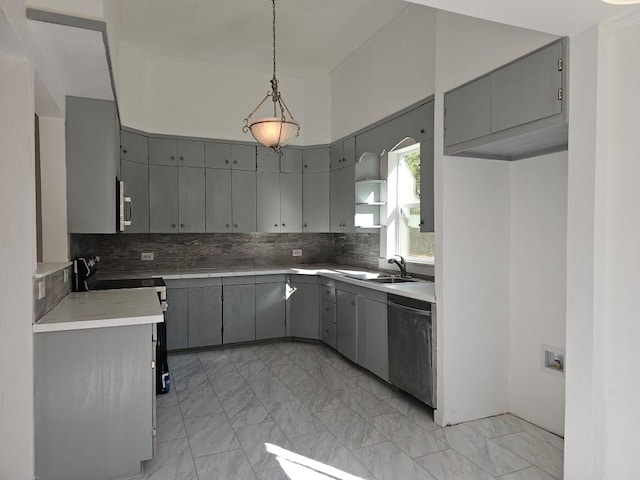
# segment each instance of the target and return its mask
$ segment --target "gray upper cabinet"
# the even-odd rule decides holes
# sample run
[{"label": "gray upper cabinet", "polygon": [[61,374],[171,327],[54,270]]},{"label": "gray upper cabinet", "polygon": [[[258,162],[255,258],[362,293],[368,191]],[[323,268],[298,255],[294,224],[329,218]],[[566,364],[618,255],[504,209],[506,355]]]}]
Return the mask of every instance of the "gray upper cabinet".
[{"label": "gray upper cabinet", "polygon": [[205,168],[199,168],[181,167],[177,169],[178,171],[178,189],[179,211],[179,232],[191,233],[205,232],[205,208],[206,204],[205,195]]},{"label": "gray upper cabinet", "polygon": [[178,168],[169,166],[149,165],[149,195],[150,209],[149,216],[151,233],[177,233],[179,221],[178,184]]},{"label": "gray upper cabinet", "polygon": [[257,160],[256,160],[258,172],[280,172],[280,156],[270,149],[265,147],[259,146],[257,149]]},{"label": "gray upper cabinet", "polygon": [[232,202],[233,232],[244,233],[256,232],[256,173],[254,172],[237,170],[232,172]]},{"label": "gray upper cabinet", "polygon": [[170,305],[166,313],[167,349],[172,350],[187,348],[188,344],[188,293],[186,288],[167,288],[167,301]]},{"label": "gray upper cabinet", "polygon": [[330,147],[330,167],[332,171],[346,167],[355,164],[356,158],[356,137],[350,137],[342,141],[334,144]]},{"label": "gray upper cabinet", "polygon": [[235,280],[248,282],[244,284],[223,285],[223,343],[227,344],[241,342],[256,340],[256,312],[255,308],[256,292],[255,277],[240,278]]},{"label": "gray upper cabinet", "polygon": [[155,165],[168,165],[177,166],[178,162],[177,160],[178,154],[178,143],[176,139],[164,138],[149,138],[149,163]]},{"label": "gray upper cabinet", "polygon": [[67,97],[66,110],[67,219],[69,233],[116,233],[116,191],[115,186],[119,153],[119,145],[116,133],[118,129],[115,102],[74,97]]},{"label": "gray upper cabinet", "polygon": [[303,173],[328,173],[330,170],[330,149],[327,147],[315,147],[306,149],[303,151],[302,164],[302,169]]},{"label": "gray upper cabinet", "polygon": [[228,233],[232,232],[232,222],[233,224],[232,210],[231,171],[222,169],[212,169],[206,168],[206,232],[217,233]]},{"label": "gray upper cabinet", "polygon": [[338,351],[354,362],[357,362],[357,295],[342,290],[336,289],[336,343]]},{"label": "gray upper cabinet", "polygon": [[302,173],[303,154],[303,150],[299,149],[287,148],[282,148],[282,155],[280,161],[280,171],[284,173]]},{"label": "gray upper cabinet", "polygon": [[280,338],[285,336],[285,275],[265,275],[256,277],[256,340]]},{"label": "gray upper cabinet", "polygon": [[434,215],[434,200],[435,196],[434,177],[434,138],[426,141],[421,142],[420,147],[420,232],[434,232],[434,226],[435,222]]},{"label": "gray upper cabinet", "polygon": [[557,42],[548,47],[510,64],[498,70],[491,74],[491,119],[492,133],[558,114],[562,109],[562,103],[558,96],[558,92],[562,87],[562,72],[558,67],[558,63],[562,56],[562,45]]},{"label": "gray upper cabinet", "polygon": [[204,147],[205,161],[206,168],[225,169],[231,169],[231,145],[226,143],[212,142],[206,142]]},{"label": "gray upper cabinet", "polygon": [[340,169],[342,166],[343,161],[342,152],[342,142],[337,142],[330,146],[330,170],[333,171]]},{"label": "gray upper cabinet", "polygon": [[146,136],[122,130],[121,129],[120,138],[120,144],[121,148],[120,153],[120,158],[124,160],[147,164],[148,164],[148,140]]},{"label": "gray upper cabinet", "polygon": [[280,210],[281,232],[286,233],[297,233],[302,231],[303,200],[302,183],[302,174],[292,173],[282,173],[280,176]]},{"label": "gray upper cabinet", "polygon": [[304,275],[291,275],[288,284],[288,299],[287,316],[290,327],[289,335],[297,338],[319,339],[320,317],[319,302],[320,304],[320,293],[317,282],[317,277],[311,277]]},{"label": "gray upper cabinet", "polygon": [[330,214],[331,232],[335,233],[352,232],[355,230],[355,166],[353,165],[342,169],[334,171],[330,173]]},{"label": "gray upper cabinet", "polygon": [[453,155],[510,160],[515,160],[566,149],[568,144],[568,130],[566,106],[567,90],[567,39],[560,39],[462,86],[445,93],[445,155]]},{"label": "gray upper cabinet", "polygon": [[231,144],[230,149],[231,168],[235,170],[239,170],[256,171],[256,147],[254,146],[238,144]]},{"label": "gray upper cabinet", "polygon": [[330,231],[330,198],[329,173],[311,173],[302,175],[302,232],[316,232],[321,233]]},{"label": "gray upper cabinet", "polygon": [[358,296],[357,315],[358,343],[358,363],[365,368],[384,380],[389,382],[388,347],[388,325],[387,304],[373,300],[363,296]]},{"label": "gray upper cabinet", "polygon": [[131,215],[132,224],[125,229],[125,233],[149,233],[149,169],[147,164],[130,161],[122,159],[121,162],[121,178],[125,183],[126,195],[132,198],[131,206],[132,210]]},{"label": "gray upper cabinet", "polygon": [[222,286],[205,286],[203,287],[188,287],[188,345],[190,348],[212,346],[222,344]]},{"label": "gray upper cabinet", "polygon": [[434,101],[432,100],[427,103],[420,106],[417,110],[417,121],[416,136],[411,135],[415,140],[420,142],[432,139],[434,138]]},{"label": "gray upper cabinet", "polygon": [[281,231],[281,216],[280,193],[280,174],[271,172],[257,172],[257,231],[265,233],[275,233]]},{"label": "gray upper cabinet", "polygon": [[471,82],[445,94],[445,118],[444,122],[445,132],[445,147],[482,137],[491,134],[490,114],[491,110],[491,85],[489,75]]},{"label": "gray upper cabinet", "polygon": [[204,141],[199,141],[187,140],[179,139],[177,144],[178,162],[178,166],[201,167],[205,167],[204,150]]}]

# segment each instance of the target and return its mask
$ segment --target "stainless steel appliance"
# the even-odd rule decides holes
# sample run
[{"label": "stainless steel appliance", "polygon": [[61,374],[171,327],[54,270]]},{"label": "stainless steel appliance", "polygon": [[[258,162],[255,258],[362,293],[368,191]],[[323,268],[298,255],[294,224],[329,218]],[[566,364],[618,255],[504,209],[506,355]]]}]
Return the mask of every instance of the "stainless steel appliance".
[{"label": "stainless steel appliance", "polygon": [[132,200],[130,196],[126,196],[126,189],[125,182],[120,180],[116,179],[116,197],[118,200],[118,205],[116,222],[117,232],[124,232],[127,226],[132,226]]},{"label": "stainless steel appliance", "polygon": [[167,297],[167,288],[163,278],[157,278],[98,279],[96,275],[100,261],[99,255],[87,258],[80,257],[74,260],[73,265],[74,280],[73,285],[74,291],[85,291],[142,288],[155,288],[165,317],[165,322],[157,324],[156,331],[156,369],[156,394],[168,393],[170,389],[170,382],[167,356],[166,329],[166,312],[168,308]]},{"label": "stainless steel appliance", "polygon": [[389,373],[390,382],[394,385],[435,408],[434,379],[435,365],[432,330],[432,304],[400,296],[388,295],[388,317]]}]

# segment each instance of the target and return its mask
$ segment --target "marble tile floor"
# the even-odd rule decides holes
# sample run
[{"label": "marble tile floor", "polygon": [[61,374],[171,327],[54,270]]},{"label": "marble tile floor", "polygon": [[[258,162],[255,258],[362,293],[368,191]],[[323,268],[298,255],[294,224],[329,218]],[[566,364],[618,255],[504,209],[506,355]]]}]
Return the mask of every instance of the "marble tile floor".
[{"label": "marble tile floor", "polygon": [[270,344],[169,356],[173,391],[157,398],[157,451],[154,459],[144,464],[143,480],[357,480],[361,479],[380,480],[561,480],[563,464],[563,439],[512,415],[503,415],[444,428],[434,425],[432,409],[382,382],[326,346],[299,342],[281,342]]}]

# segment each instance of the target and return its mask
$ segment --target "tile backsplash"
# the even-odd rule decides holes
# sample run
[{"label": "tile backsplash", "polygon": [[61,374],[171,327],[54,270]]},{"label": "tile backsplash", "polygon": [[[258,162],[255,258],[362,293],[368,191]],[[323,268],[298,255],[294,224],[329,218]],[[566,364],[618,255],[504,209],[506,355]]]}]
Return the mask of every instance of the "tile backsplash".
[{"label": "tile backsplash", "polygon": [[[318,233],[274,234],[202,234],[70,234],[70,250],[71,258],[90,255],[101,255],[101,271],[160,270],[241,267],[258,267],[274,265],[287,265],[325,263],[335,263],[377,269],[377,260],[379,253],[379,234],[340,234]],[[141,261],[141,253],[154,253],[154,261]],[[292,257],[292,249],[303,249],[302,257]]]}]

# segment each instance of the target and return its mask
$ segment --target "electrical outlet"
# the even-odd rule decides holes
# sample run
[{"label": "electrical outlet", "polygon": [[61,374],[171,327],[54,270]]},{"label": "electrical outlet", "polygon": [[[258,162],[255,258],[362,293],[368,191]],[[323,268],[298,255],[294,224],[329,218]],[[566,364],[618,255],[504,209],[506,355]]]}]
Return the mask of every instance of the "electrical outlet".
[{"label": "electrical outlet", "polygon": [[563,374],[565,369],[565,351],[562,349],[543,344],[541,347],[541,357],[543,370],[550,373]]},{"label": "electrical outlet", "polygon": [[144,253],[145,252],[141,253],[141,260],[144,261],[153,261],[154,259],[154,252]]},{"label": "electrical outlet", "polygon": [[45,282],[46,281],[42,280],[38,282],[38,299],[42,299],[44,298],[46,294],[45,286]]},{"label": "electrical outlet", "polygon": [[65,269],[63,275],[63,282],[66,283],[68,282],[69,276],[69,270],[67,269]]},{"label": "electrical outlet", "polygon": [[302,257],[302,249],[294,249],[292,252],[292,256],[295,257]]}]

